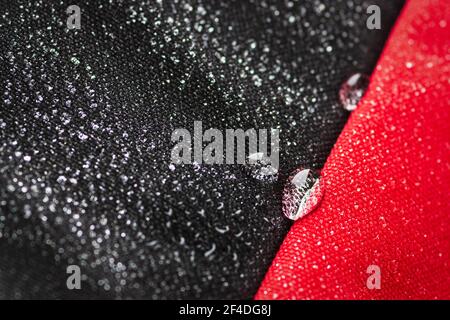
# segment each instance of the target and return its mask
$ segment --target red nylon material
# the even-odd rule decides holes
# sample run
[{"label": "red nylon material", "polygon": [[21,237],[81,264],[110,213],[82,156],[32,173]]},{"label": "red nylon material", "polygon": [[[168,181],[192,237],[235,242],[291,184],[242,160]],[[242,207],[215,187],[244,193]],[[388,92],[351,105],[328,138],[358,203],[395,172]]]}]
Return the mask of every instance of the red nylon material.
[{"label": "red nylon material", "polygon": [[[407,3],[379,61],[365,97],[351,116],[324,168],[325,196],[318,209],[295,223],[284,241],[255,298],[260,299],[450,299],[450,205],[448,199],[450,191],[450,114],[449,97],[450,55],[449,44],[450,6],[447,1],[426,1],[412,0]],[[381,289],[367,289],[368,265],[378,265],[381,271]]]}]

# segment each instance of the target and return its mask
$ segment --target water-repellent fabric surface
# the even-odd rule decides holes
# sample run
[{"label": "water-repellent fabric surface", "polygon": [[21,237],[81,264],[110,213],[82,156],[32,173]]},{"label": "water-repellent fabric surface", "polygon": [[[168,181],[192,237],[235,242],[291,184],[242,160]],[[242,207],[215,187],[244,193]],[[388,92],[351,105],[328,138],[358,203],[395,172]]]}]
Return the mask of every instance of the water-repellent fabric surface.
[{"label": "water-repellent fabric surface", "polygon": [[450,207],[448,199],[450,188],[450,111],[449,107],[450,77],[449,34],[450,6],[444,1],[428,1],[412,0],[407,3],[388,41],[374,72],[365,96],[348,121],[322,171],[326,186],[326,191],[319,209],[293,225],[279,251],[256,296],[259,299],[450,299],[450,221],[449,217]]},{"label": "water-repellent fabric surface", "polygon": [[[403,1],[382,0],[276,1],[80,1],[80,29],[67,29],[68,8],[74,1],[1,1],[0,9],[0,298],[139,298],[162,299],[189,298],[253,298],[291,223],[281,213],[282,186],[292,170],[300,166],[321,169],[349,114],[340,104],[338,94],[341,84],[354,73],[371,73]],[[172,132],[182,127],[193,135],[194,121],[202,121],[202,129],[278,129],[280,133],[280,168],[275,176],[261,176],[253,166],[197,163],[171,166]],[[78,266],[82,272],[81,290],[68,290],[66,283],[68,265]],[[381,29],[367,29],[368,5],[378,5],[381,11]]]}]

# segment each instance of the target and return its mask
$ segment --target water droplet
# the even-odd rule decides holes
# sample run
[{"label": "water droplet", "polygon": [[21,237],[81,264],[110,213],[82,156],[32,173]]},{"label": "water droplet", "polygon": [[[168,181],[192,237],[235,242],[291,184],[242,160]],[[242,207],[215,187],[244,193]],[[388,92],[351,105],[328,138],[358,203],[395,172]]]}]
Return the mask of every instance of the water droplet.
[{"label": "water droplet", "polygon": [[83,141],[85,141],[88,137],[87,135],[81,132],[78,133],[78,138]]},{"label": "water droplet", "polygon": [[355,73],[344,82],[340,89],[339,93],[339,97],[342,104],[344,108],[348,111],[352,111],[356,109],[357,105],[363,96],[367,88],[369,83],[369,79],[366,75],[359,73]]},{"label": "water droplet", "polygon": [[324,187],[318,170],[301,168],[294,171],[294,173],[289,177],[284,189],[282,203],[282,209],[285,216],[293,221],[303,217],[311,212],[316,208],[323,196],[324,192]]},{"label": "water droplet", "polygon": [[57,182],[60,184],[64,184],[67,180],[68,179],[64,176],[60,176],[57,178]]},{"label": "water droplet", "polygon": [[268,182],[273,182],[277,180],[278,176],[278,169],[270,163],[270,159],[264,153],[260,152],[256,152],[249,155],[248,157],[248,161],[246,165],[247,172],[254,178],[261,181]]},{"label": "water droplet", "polygon": [[128,176],[127,176],[123,174],[121,175],[119,176],[121,177],[119,177],[123,184],[126,184],[129,179]]},{"label": "water droplet", "polygon": [[37,96],[35,101],[37,102],[35,103],[41,103],[43,101],[43,97],[40,95]]},{"label": "water droplet", "polygon": [[79,61],[76,57],[72,57],[70,60],[73,64],[77,65],[80,64],[80,59]]}]

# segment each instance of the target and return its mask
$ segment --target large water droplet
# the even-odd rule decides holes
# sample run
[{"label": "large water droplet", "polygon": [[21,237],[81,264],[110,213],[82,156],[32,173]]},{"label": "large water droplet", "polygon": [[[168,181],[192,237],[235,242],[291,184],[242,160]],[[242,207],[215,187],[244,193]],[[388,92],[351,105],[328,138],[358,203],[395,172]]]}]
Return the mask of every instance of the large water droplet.
[{"label": "large water droplet", "polygon": [[339,93],[339,97],[343,107],[347,110],[351,111],[355,110],[359,102],[363,96],[369,84],[369,79],[366,75],[359,73],[355,73],[344,82],[341,87]]},{"label": "large water droplet", "polygon": [[284,189],[282,204],[282,209],[285,216],[293,221],[303,217],[308,214],[316,208],[322,199],[324,191],[324,187],[318,170],[301,168],[294,171],[294,173],[289,177]]},{"label": "large water droplet", "polygon": [[256,152],[249,155],[248,160],[246,165],[248,174],[254,178],[261,181],[266,182],[273,182],[277,180],[278,176],[278,168],[272,165],[269,158],[264,153],[260,152]]}]

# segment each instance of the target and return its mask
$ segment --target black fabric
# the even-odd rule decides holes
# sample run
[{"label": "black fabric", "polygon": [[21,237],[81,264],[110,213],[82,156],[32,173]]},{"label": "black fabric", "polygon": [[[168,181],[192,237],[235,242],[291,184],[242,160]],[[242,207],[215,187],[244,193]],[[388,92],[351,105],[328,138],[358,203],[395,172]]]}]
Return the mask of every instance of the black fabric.
[{"label": "black fabric", "polygon": [[[402,1],[383,0],[233,1],[50,1],[2,1],[0,5],[0,86],[2,91],[0,123],[0,298],[139,298],[162,299],[191,298],[252,298],[290,225],[281,212],[281,194],[286,177],[298,166],[317,168],[322,166],[349,114],[339,103],[338,93],[341,83],[354,72],[369,73],[381,51],[390,28],[399,12]],[[185,128],[193,132],[194,121],[202,120],[204,129],[280,129],[280,170],[276,179],[260,179],[250,168],[240,165],[170,165],[171,135],[175,128]],[[66,289],[66,267],[71,264],[80,265],[83,275],[82,290]],[[81,30],[66,30],[67,7],[75,3],[81,7]],[[381,6],[382,30],[366,29],[367,5]]]}]

